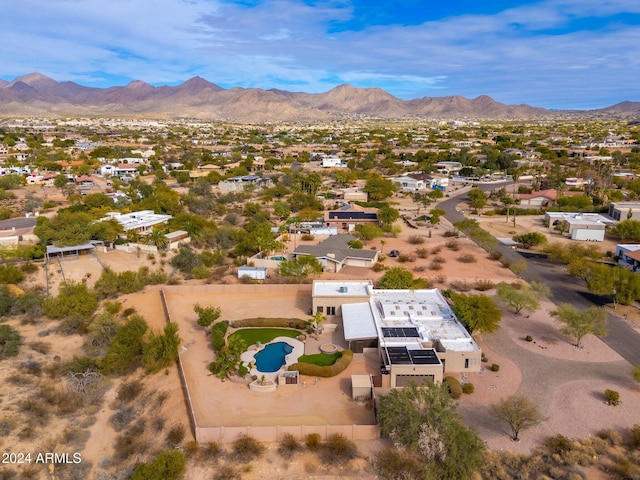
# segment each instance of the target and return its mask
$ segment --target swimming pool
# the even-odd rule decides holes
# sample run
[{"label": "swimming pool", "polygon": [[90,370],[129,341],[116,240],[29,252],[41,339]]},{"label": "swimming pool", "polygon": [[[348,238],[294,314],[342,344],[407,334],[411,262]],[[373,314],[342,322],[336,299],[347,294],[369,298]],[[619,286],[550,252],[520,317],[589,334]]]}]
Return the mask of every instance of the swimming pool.
[{"label": "swimming pool", "polygon": [[269,343],[259,352],[254,357],[257,371],[269,373],[278,371],[282,366],[286,364],[285,357],[293,351],[293,347],[287,343],[283,342]]},{"label": "swimming pool", "polygon": [[279,261],[283,261],[287,259],[283,256],[273,256],[272,255],[271,260]]}]

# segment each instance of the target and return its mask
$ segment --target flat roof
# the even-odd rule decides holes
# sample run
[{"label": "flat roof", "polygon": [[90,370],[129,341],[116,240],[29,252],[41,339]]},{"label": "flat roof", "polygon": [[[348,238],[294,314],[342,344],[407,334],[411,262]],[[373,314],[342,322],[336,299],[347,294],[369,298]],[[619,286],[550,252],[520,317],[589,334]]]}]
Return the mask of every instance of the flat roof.
[{"label": "flat roof", "polygon": [[357,297],[368,297],[370,293],[369,289],[373,287],[372,281],[339,281],[314,281],[312,294],[314,297],[319,296],[334,296]]},{"label": "flat roof", "polygon": [[342,311],[344,335],[346,341],[372,339],[378,338],[378,332],[376,326],[375,321],[368,303],[355,303],[353,304],[342,304]]}]

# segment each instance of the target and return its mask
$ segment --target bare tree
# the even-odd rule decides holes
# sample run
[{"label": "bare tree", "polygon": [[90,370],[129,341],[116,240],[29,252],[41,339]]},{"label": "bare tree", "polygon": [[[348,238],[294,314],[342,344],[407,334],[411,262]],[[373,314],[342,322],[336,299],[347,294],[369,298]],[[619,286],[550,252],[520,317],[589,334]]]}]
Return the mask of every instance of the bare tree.
[{"label": "bare tree", "polygon": [[535,403],[527,397],[522,395],[513,395],[503,399],[497,403],[490,406],[489,412],[494,418],[507,424],[511,431],[513,441],[519,441],[519,435],[520,431],[543,422],[547,419],[541,412]]}]

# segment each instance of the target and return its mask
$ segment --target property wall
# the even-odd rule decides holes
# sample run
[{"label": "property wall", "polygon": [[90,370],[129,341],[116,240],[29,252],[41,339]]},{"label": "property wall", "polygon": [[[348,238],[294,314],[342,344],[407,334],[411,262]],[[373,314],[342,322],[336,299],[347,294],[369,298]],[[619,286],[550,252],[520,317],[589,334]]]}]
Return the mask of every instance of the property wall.
[{"label": "property wall", "polygon": [[[309,434],[317,433],[325,440],[336,434],[341,434],[352,441],[365,440],[375,440],[380,438],[380,428],[376,425],[320,425],[308,426],[302,425],[288,426],[254,426],[226,427],[222,426],[206,427],[198,426],[192,406],[191,396],[185,376],[180,355],[178,361],[178,368],[186,401],[191,425],[196,441],[201,444],[205,444],[209,442],[231,443],[244,435],[250,436],[261,442],[279,442],[285,434],[290,434],[300,440],[304,440]],[[285,291],[307,291],[311,294],[311,285],[199,285],[195,286],[182,285],[171,287],[172,291],[187,292],[204,290],[208,293],[224,293],[237,292],[248,293],[259,290],[263,292],[267,289],[272,292]],[[161,289],[161,297],[167,323],[171,321],[170,315],[165,296],[164,289]]]}]

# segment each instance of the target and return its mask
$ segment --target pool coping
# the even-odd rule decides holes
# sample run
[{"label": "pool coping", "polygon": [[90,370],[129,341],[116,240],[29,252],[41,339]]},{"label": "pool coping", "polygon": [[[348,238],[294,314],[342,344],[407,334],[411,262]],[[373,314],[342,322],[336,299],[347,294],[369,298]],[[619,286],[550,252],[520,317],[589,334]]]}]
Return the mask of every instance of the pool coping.
[{"label": "pool coping", "polygon": [[[250,374],[261,380],[263,374],[265,381],[269,381],[276,382],[278,377],[283,369],[297,362],[300,356],[304,355],[305,346],[304,342],[291,337],[280,336],[254,350],[248,350],[241,354],[241,360],[247,364],[254,365],[250,370]],[[260,372],[255,366],[255,356],[266,344],[282,342],[289,344],[293,348],[292,352],[285,356],[285,365],[275,372]]]}]

